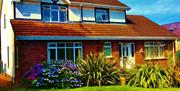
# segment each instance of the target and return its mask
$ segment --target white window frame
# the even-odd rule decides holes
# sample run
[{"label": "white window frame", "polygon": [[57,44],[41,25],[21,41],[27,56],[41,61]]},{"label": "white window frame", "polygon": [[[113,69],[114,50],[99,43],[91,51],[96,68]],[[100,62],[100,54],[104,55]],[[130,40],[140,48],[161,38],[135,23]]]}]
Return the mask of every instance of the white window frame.
[{"label": "white window frame", "polygon": [[[111,42],[106,42],[105,41],[103,45],[104,49],[104,55],[105,53],[105,48],[110,48],[111,54],[110,56],[107,56],[105,55],[106,58],[111,58],[112,57],[112,46]],[[105,46],[106,43],[107,43],[111,44],[109,46]]]},{"label": "white window frame", "polygon": [[[146,47],[157,47],[158,48],[158,55],[154,57],[151,56],[151,57],[148,57],[146,56],[147,54],[145,53],[145,60],[151,60],[151,59],[164,59],[165,58],[165,55],[164,52],[165,50],[164,49],[166,49],[164,48],[165,47],[165,43],[160,42],[159,44],[158,42],[152,41],[151,42],[144,42],[145,51],[148,51],[148,50],[146,50]],[[160,51],[161,51],[160,48],[162,47],[163,48],[163,52],[162,53],[163,53],[163,56],[160,55],[161,52]],[[149,53],[148,54],[149,54]]]},{"label": "white window frame", "polygon": [[[101,22],[99,23],[104,22],[102,23],[106,22],[109,22],[110,21],[109,14],[109,10],[104,8],[96,8],[95,11],[95,18],[96,22]],[[102,20],[98,20],[97,17],[98,14],[97,14],[99,9],[101,11],[106,11],[107,13],[107,17],[108,19],[107,20],[103,20],[102,18]],[[100,13],[101,13],[101,17],[101,19],[103,15],[104,15],[106,14],[102,14],[102,12],[98,12]]]},{"label": "white window frame", "polygon": [[[55,49],[55,51],[56,57],[55,55],[56,59],[54,60],[58,60],[58,49],[63,48],[65,49],[65,58],[63,59],[67,60],[67,54],[66,56],[67,52],[67,48],[73,48],[73,60],[71,60],[75,63],[76,62],[76,58],[75,49],[79,49],[80,47],[81,51],[81,56],[83,59],[83,48],[82,43],[80,42],[49,42],[47,46],[47,50],[48,54],[47,57],[48,55],[47,59],[48,57],[48,61],[51,61],[50,56],[50,49]],[[63,47],[58,47],[57,44],[59,43],[63,43],[66,45]],[[71,43],[74,45],[71,47],[67,47],[67,43]],[[56,47],[48,47],[52,44],[56,45],[54,46]],[[80,46],[75,46],[76,44],[82,44]]]},{"label": "white window frame", "polygon": [[[50,10],[49,14],[50,12],[50,20],[48,21],[44,21],[47,22],[67,22],[68,15],[68,11],[67,12],[66,10],[66,20],[64,21],[60,21],[60,12],[59,8],[64,7],[66,7],[67,11],[68,9],[67,10],[67,6],[55,5],[42,4],[41,8],[42,6],[42,19],[44,17],[43,14],[44,10],[43,12],[43,7],[45,6],[49,6]],[[52,18],[52,11],[54,11],[58,12],[58,21],[53,21]],[[58,6],[58,10],[54,9],[53,10],[51,6]]]}]

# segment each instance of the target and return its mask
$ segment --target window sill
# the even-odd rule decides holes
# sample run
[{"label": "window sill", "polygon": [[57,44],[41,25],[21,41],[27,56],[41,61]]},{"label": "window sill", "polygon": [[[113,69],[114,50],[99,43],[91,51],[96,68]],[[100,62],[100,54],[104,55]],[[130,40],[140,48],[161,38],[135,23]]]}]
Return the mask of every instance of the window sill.
[{"label": "window sill", "polygon": [[42,22],[49,23],[70,23],[67,21],[63,21],[65,22],[61,21],[44,21]]},{"label": "window sill", "polygon": [[162,57],[158,58],[147,58],[143,59],[146,61],[155,60],[166,60],[168,58]]},{"label": "window sill", "polygon": [[110,59],[114,58],[115,57],[109,56],[104,57]]}]

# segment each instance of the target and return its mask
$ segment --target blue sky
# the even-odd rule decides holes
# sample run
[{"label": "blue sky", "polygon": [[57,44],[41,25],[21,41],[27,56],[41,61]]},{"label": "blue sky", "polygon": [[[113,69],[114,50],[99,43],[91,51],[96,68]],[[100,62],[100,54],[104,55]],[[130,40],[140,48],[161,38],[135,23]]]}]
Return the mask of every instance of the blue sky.
[{"label": "blue sky", "polygon": [[138,15],[142,15],[161,25],[164,24],[166,24],[174,22],[180,22],[180,0],[119,0],[122,2],[132,8],[126,13],[128,14]]}]

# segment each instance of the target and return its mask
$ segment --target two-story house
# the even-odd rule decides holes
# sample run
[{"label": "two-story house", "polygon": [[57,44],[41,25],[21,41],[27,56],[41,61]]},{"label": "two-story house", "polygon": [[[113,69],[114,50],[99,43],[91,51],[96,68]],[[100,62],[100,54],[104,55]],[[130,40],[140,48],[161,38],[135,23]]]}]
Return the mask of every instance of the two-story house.
[{"label": "two-story house", "polygon": [[59,60],[63,61],[70,60],[74,63],[76,63],[76,59],[79,54],[84,57],[91,52],[93,53],[104,52],[105,56],[108,58],[117,60],[117,66],[124,66],[124,67],[128,65],[132,66],[136,64],[144,64],[145,62],[149,62],[160,63],[164,65],[167,63],[166,52],[167,50],[174,51],[174,35],[167,31],[163,28],[157,24],[143,16],[135,15],[127,15],[125,12],[131,8],[117,0],[3,0],[3,8],[1,16],[2,18],[1,22],[2,26],[1,41],[3,66],[7,73],[14,78],[19,79],[25,71],[26,72],[33,64],[41,63],[48,60],[48,61]]}]

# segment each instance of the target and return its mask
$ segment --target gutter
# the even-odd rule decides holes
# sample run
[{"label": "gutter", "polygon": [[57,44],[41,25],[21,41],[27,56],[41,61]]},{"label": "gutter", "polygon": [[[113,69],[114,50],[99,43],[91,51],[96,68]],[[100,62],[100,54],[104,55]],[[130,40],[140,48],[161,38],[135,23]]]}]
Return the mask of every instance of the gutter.
[{"label": "gutter", "polygon": [[[87,3],[83,2],[83,4],[85,6],[90,6],[99,7],[108,8],[121,9],[130,10],[131,8],[130,7],[120,6],[107,5],[99,4]],[[76,5],[81,5],[82,3],[82,2],[71,2],[71,4]]]},{"label": "gutter", "polygon": [[16,36],[16,40],[174,40],[177,38],[173,37],[155,37],[151,36],[153,37],[141,36]]}]

